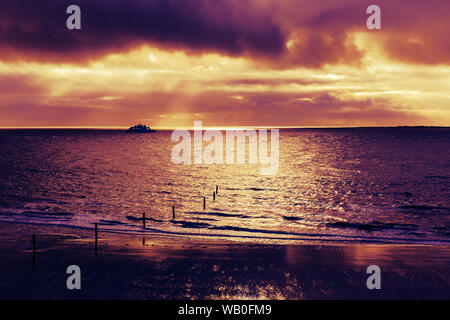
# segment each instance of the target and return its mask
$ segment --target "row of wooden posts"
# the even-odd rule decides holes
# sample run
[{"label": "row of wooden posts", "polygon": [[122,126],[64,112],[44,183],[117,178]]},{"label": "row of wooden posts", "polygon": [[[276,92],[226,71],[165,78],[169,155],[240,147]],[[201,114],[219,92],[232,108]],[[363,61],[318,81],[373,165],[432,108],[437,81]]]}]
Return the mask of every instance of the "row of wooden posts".
[{"label": "row of wooden posts", "polygon": [[[172,221],[175,220],[176,215],[175,212],[175,206],[172,206]],[[216,184],[216,189],[213,193],[213,201],[215,201],[216,197],[216,196],[218,193],[218,187]],[[146,219],[145,212],[143,214],[143,219],[142,217],[143,223],[143,224],[144,229],[146,225],[145,223]],[[206,209],[206,197],[203,196],[203,209]]]},{"label": "row of wooden posts", "polygon": [[[32,235],[32,248],[33,252],[32,261],[34,265],[36,262],[36,235]],[[98,223],[95,223],[94,232],[95,230],[95,254],[97,254],[98,250]],[[175,220],[176,215],[175,212],[175,206],[172,206],[172,221]],[[218,193],[218,187],[216,184],[216,188],[213,194],[213,200],[214,202]],[[146,226],[146,220],[145,211],[143,214],[143,228],[147,227]],[[203,197],[203,209],[206,209],[206,197]]]}]

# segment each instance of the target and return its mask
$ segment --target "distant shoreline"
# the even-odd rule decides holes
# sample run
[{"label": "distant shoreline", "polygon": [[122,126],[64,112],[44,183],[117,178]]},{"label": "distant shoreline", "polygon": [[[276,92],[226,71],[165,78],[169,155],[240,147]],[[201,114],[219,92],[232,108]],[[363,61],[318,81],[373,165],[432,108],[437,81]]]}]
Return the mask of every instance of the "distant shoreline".
[{"label": "distant shoreline", "polygon": [[[303,127],[285,126],[272,127],[266,126],[257,126],[225,127],[208,127],[206,126],[202,129],[214,129],[218,130],[237,129],[241,129],[245,130],[252,129],[272,129],[289,130],[328,129],[450,129],[450,126],[347,126],[301,126]],[[88,131],[92,130],[99,131],[117,131],[126,130],[130,127],[119,127],[85,126],[73,127],[67,126],[69,127],[0,127],[0,131],[17,130],[84,130]],[[174,128],[164,127],[151,127],[158,131],[187,130],[193,130],[193,127],[178,127]]]}]

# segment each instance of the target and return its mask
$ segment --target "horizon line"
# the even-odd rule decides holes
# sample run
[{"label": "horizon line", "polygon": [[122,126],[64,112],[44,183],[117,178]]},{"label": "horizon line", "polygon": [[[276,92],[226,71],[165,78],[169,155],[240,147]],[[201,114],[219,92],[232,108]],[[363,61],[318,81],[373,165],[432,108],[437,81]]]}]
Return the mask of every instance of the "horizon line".
[{"label": "horizon line", "polygon": [[[351,128],[450,128],[450,125],[447,126],[437,125],[375,125],[373,126],[228,126],[230,127],[222,126],[202,126],[202,129],[209,130],[225,130],[248,129],[328,129]],[[0,126],[0,130],[12,130],[16,129],[20,130],[29,129],[57,129],[66,130],[70,129],[89,130],[125,130],[129,128],[128,126]],[[179,126],[175,127],[163,126],[156,126],[151,129],[164,131],[169,130],[194,130],[194,126]]]}]

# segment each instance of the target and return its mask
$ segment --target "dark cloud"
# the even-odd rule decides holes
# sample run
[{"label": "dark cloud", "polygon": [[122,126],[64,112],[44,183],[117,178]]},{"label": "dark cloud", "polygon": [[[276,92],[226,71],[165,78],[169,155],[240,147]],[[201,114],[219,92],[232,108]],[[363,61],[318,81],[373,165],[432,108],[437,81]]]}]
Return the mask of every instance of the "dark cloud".
[{"label": "dark cloud", "polygon": [[334,96],[327,92],[325,93],[324,93],[314,97],[314,101],[321,102],[329,103],[332,102],[338,101],[338,99]]},{"label": "dark cloud", "polygon": [[[365,24],[368,16],[364,10],[374,1],[364,0],[324,1],[268,0],[102,0],[55,1],[51,0],[23,0],[19,1],[1,1],[0,6],[0,60],[36,60],[48,62],[70,62],[79,63],[109,53],[125,51],[144,44],[149,44],[171,50],[180,49],[192,53],[217,52],[228,55],[250,57],[264,67],[287,68],[294,66],[317,67],[334,63],[360,64],[365,52],[356,46],[352,37],[353,31],[366,32],[373,42],[379,44],[386,54],[393,59],[410,63],[433,64],[450,64],[450,38],[447,34],[450,24],[447,14],[450,10],[450,2],[446,0],[404,0],[394,1],[382,0],[375,2],[382,8],[382,30],[368,31]],[[82,8],[82,31],[70,31],[66,29],[66,7],[75,3]],[[293,39],[291,43],[288,50],[287,43]]]},{"label": "dark cloud", "polygon": [[[446,35],[450,27],[450,20],[447,14],[450,10],[450,1],[444,0],[401,0],[397,1],[381,0],[374,2],[370,0],[346,0],[342,1],[324,0],[319,2],[309,1],[296,2],[292,1],[280,1],[282,5],[276,21],[282,21],[283,30],[289,30],[289,39],[298,39],[293,44],[288,53],[273,63],[274,67],[287,68],[292,66],[320,67],[326,64],[334,64],[338,63],[360,65],[363,57],[366,53],[366,48],[358,48],[355,44],[353,36],[354,32],[365,33],[369,40],[380,47],[384,53],[393,60],[416,64],[450,64],[450,38]],[[381,9],[381,30],[367,30],[366,25],[366,20],[369,16],[366,12],[366,7],[376,3]]]},{"label": "dark cloud", "polygon": [[271,17],[257,11],[252,11],[242,6],[234,8],[231,1],[219,0],[210,1],[206,0],[134,0],[128,1],[106,0],[79,0],[75,2],[81,8],[82,30],[72,31],[66,29],[66,9],[73,1],[61,1],[45,0],[35,1],[27,0],[18,2],[1,2],[0,7],[0,44],[2,51],[0,58],[35,57],[41,60],[52,59],[66,60],[83,59],[108,52],[125,50],[144,43],[153,43],[174,48],[178,47],[196,51],[210,51],[223,52],[230,55],[252,54],[261,55],[275,55],[284,52],[285,37],[279,26],[271,21]]}]

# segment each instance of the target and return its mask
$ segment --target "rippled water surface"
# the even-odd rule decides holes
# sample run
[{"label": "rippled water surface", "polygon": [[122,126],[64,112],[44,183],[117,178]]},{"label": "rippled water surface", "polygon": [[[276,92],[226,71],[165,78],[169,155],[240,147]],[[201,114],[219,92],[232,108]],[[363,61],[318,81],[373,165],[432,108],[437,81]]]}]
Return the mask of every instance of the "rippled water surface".
[{"label": "rippled water surface", "polygon": [[[449,160],[450,140],[450,129],[405,128],[387,129],[294,129],[280,131],[280,167],[278,173],[272,176],[261,175],[259,165],[174,165],[171,160],[171,153],[174,143],[170,141],[171,131],[161,131],[151,134],[128,134],[122,131],[102,130],[0,130],[0,220],[34,224],[53,224],[89,228],[97,221],[102,231],[114,233],[143,233],[194,238],[207,238],[269,243],[284,243],[314,241],[450,244],[450,164]],[[142,229],[142,215],[146,212],[146,230]],[[216,201],[211,198],[217,184],[219,189]],[[176,219],[172,222],[172,206],[176,207]],[[203,196],[206,196],[206,210],[203,209]]]}]

